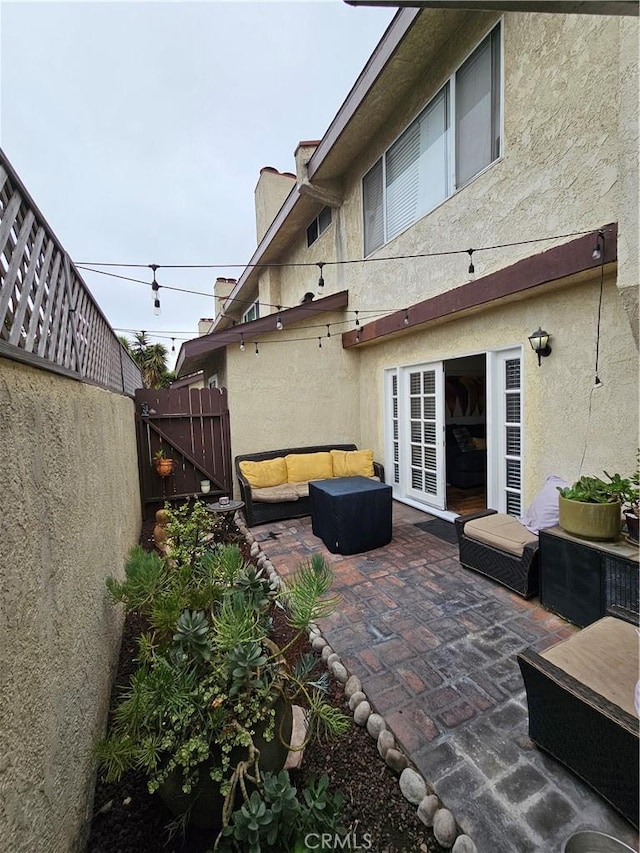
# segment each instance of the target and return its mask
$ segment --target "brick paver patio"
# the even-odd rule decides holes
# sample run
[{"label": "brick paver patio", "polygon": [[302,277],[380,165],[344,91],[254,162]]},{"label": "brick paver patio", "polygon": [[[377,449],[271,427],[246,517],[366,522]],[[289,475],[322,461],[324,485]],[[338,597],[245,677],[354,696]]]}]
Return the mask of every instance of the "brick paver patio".
[{"label": "brick paver patio", "polygon": [[383,715],[407,754],[482,853],[561,853],[565,839],[578,829],[595,829],[610,834],[637,849],[638,835],[632,827],[587,786],[557,762],[535,748],[527,736],[528,717],[525,692],[515,654],[528,645],[542,651],[578,629],[540,607],[537,598],[527,602],[492,581],[459,566],[458,548],[414,526],[430,517],[423,513],[394,501],[394,540],[384,548],[348,557],[330,554],[312,531],[309,517],[254,527],[251,532],[283,578],[314,552],[323,553],[335,571],[334,591],[342,597],[337,611],[319,624],[324,636],[352,673],[358,675],[374,710]]}]

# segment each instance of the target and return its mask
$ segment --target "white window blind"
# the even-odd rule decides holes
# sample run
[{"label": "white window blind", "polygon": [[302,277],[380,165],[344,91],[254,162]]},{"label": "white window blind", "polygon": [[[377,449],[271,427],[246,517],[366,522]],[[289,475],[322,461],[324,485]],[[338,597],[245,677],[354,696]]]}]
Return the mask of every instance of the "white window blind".
[{"label": "white window blind", "polygon": [[364,232],[364,247],[365,255],[369,255],[384,243],[383,183],[383,163],[381,158],[363,179]]},{"label": "white window blind", "polygon": [[500,59],[498,30],[488,36],[456,73],[456,186],[462,186],[499,156],[499,63]]}]

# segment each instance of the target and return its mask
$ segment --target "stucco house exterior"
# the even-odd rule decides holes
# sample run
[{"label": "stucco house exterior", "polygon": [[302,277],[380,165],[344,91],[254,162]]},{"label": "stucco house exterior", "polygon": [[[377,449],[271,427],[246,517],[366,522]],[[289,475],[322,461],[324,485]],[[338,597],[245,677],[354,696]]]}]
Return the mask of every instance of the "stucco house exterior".
[{"label": "stucco house exterior", "polygon": [[[461,485],[482,481],[487,506],[518,515],[551,473],[570,481],[583,473],[632,472],[638,443],[638,18],[629,16],[404,7],[398,11],[321,140],[300,142],[295,153],[296,175],[263,168],[256,189],[257,249],[239,279],[216,282],[216,313],[210,333],[183,344],[177,363],[178,376],[201,370],[228,388],[233,454],[307,445],[350,442],[375,451],[398,500],[449,518],[452,512],[448,494],[461,448],[459,430],[466,427],[485,460]],[[538,358],[528,339],[539,328],[549,333],[550,356]]]}]

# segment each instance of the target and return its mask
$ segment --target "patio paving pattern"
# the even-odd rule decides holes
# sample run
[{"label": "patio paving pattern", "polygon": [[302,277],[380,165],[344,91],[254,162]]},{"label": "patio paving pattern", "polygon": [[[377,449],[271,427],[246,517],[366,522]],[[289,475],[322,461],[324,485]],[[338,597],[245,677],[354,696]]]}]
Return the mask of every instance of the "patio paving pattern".
[{"label": "patio paving pattern", "polygon": [[430,516],[394,501],[392,542],[386,547],[349,557],[329,553],[320,539],[312,534],[310,517],[252,527],[252,535],[284,579],[314,553],[322,553],[335,571],[334,591],[342,598],[336,613],[318,623],[323,635],[351,673],[358,676],[375,711],[381,714],[411,760],[482,853],[560,853],[565,839],[579,829],[595,829],[610,834],[637,849],[639,835],[599,796],[556,761],[536,748],[528,737],[528,712],[524,688],[515,653],[529,646],[540,652],[579,629],[540,607],[537,598],[527,602],[496,583],[459,565],[458,548],[414,526]]}]

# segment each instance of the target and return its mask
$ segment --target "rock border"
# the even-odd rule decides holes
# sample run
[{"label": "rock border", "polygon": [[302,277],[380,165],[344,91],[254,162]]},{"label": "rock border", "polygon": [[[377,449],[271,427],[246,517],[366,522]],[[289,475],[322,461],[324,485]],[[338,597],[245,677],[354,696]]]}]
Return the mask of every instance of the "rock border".
[{"label": "rock border", "polygon": [[[398,776],[400,790],[407,801],[416,806],[418,819],[426,826],[433,829],[435,838],[442,847],[456,853],[478,853],[476,845],[470,837],[462,832],[451,813],[441,802],[432,788],[410,761],[382,716],[376,713],[363,690],[361,682],[357,675],[349,673],[338,655],[323,636],[317,625],[311,625],[308,634],[309,640],[313,649],[320,652],[321,658],[327,668],[344,687],[344,693],[356,725],[366,728],[368,733],[376,742],[378,752],[385,764]],[[285,588],[286,584],[253,535],[240,515],[236,514],[235,522],[250,549],[251,556],[256,560],[258,567],[264,569],[274,587]]]}]

